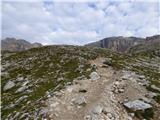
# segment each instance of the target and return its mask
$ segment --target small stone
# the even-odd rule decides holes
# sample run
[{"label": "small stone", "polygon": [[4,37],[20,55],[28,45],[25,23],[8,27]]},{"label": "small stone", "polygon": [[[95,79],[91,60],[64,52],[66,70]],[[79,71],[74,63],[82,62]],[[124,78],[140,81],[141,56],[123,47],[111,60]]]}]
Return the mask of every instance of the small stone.
[{"label": "small stone", "polygon": [[69,86],[68,85],[67,90],[70,94],[73,90],[73,88]]},{"label": "small stone", "polygon": [[119,89],[119,91],[118,89],[119,93],[123,93],[124,91],[124,89]]},{"label": "small stone", "polygon": [[86,100],[84,96],[79,96],[79,97],[72,99],[72,101],[74,104],[81,105],[86,105]]},{"label": "small stone", "polygon": [[30,81],[25,81],[22,86],[26,86],[29,82]]},{"label": "small stone", "polygon": [[62,92],[54,92],[54,95],[57,97],[61,97],[62,96]]},{"label": "small stone", "polygon": [[108,118],[112,119],[111,118],[113,117],[112,114],[113,113],[107,113]]},{"label": "small stone", "polygon": [[67,82],[67,85],[72,85],[72,83],[71,82]]},{"label": "small stone", "polygon": [[145,95],[147,98],[152,98],[158,95],[156,94],[158,93],[150,92]]},{"label": "small stone", "polygon": [[151,85],[151,88],[156,90],[159,91],[160,91],[160,88],[154,85]]},{"label": "small stone", "polygon": [[90,117],[92,116],[88,115],[83,118],[86,120],[90,120],[92,118]]},{"label": "small stone", "polygon": [[117,81],[113,84],[117,86],[121,84],[119,83],[121,82]]},{"label": "small stone", "polygon": [[99,106],[94,106],[93,110],[91,111],[95,114],[100,114],[102,112],[103,108],[102,106],[98,105]]},{"label": "small stone", "polygon": [[107,115],[108,111],[107,108],[103,108],[102,112]]},{"label": "small stone", "polygon": [[57,102],[55,102],[50,105],[52,107],[55,107],[60,104]]},{"label": "small stone", "polygon": [[145,97],[141,97],[143,98],[139,99],[147,103],[151,103],[152,100]]},{"label": "small stone", "polygon": [[5,91],[10,89],[14,87],[15,85],[15,83],[11,81],[8,81],[5,85],[3,89]]},{"label": "small stone", "polygon": [[65,78],[61,77],[56,80],[59,82],[65,80],[63,79]]},{"label": "small stone", "polygon": [[130,116],[133,117],[136,115],[133,113],[129,113]]},{"label": "small stone", "polygon": [[25,86],[23,86],[21,87],[18,89],[17,89],[16,93],[22,92],[28,88]]},{"label": "small stone", "polygon": [[26,99],[28,96],[27,97],[26,95],[21,97],[14,103],[18,104]]},{"label": "small stone", "polygon": [[96,80],[100,79],[100,77],[97,72],[92,72],[90,75],[91,80],[95,81]]}]

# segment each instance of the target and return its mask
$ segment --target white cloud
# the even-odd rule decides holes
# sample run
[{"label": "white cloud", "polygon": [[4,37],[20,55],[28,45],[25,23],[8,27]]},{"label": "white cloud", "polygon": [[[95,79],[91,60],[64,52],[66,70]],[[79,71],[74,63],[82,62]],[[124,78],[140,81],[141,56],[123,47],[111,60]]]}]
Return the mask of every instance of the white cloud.
[{"label": "white cloud", "polygon": [[2,2],[2,38],[11,37],[22,38],[28,40],[32,42],[40,42],[44,44],[75,44],[80,45],[91,42],[96,41],[105,37],[116,36],[134,36],[143,37],[156,34],[160,34],[159,27],[159,23],[160,13],[158,4],[155,2],[127,2],[119,2],[115,0],[111,2],[107,1],[97,2],[84,2],[80,3],[72,2],[55,2],[49,1],[23,2],[12,2],[8,0],[8,2]]}]

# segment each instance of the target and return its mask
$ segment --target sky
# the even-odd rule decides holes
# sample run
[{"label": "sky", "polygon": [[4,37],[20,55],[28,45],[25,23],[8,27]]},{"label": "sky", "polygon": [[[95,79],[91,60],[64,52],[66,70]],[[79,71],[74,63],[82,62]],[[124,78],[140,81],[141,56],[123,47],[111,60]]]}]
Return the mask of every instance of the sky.
[{"label": "sky", "polygon": [[160,34],[160,5],[157,0],[3,0],[1,5],[2,7],[1,13],[2,21],[2,38],[11,37],[19,39],[24,39],[31,42],[39,42],[45,45],[54,44],[63,44],[82,45],[102,39],[107,37],[118,36],[123,36],[127,37],[131,36],[142,37],[151,36],[156,34]]}]

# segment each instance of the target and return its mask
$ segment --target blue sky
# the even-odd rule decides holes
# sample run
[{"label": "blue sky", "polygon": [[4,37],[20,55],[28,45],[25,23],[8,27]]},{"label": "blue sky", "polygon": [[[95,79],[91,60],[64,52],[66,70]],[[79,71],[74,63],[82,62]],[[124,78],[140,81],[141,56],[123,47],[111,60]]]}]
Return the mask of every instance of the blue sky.
[{"label": "blue sky", "polygon": [[3,0],[2,5],[2,38],[8,37],[12,37],[25,39],[31,42],[39,42],[43,44],[63,44],[84,45],[84,44],[99,40],[106,37],[117,36],[131,36],[144,37],[153,35],[160,34],[159,26],[160,24],[160,12],[159,7],[158,0],[98,0],[82,0],[78,2],[74,2],[67,0],[59,0],[59,2],[56,0],[27,0]]}]

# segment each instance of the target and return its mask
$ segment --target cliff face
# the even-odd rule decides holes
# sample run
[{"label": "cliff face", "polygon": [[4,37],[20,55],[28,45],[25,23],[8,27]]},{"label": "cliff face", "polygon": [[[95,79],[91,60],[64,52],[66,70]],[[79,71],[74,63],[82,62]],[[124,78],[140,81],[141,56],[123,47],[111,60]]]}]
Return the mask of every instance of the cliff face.
[{"label": "cliff face", "polygon": [[150,44],[155,44],[156,47],[156,44],[160,44],[160,35],[155,35],[153,36],[148,37],[144,38],[130,37],[123,37],[121,36],[117,37],[113,37],[105,38],[99,41],[85,45],[87,46],[98,47],[111,49],[113,51],[125,53],[123,52],[133,51],[130,49],[135,49],[133,50],[134,52],[136,48],[137,50],[137,51],[141,49],[142,47],[144,50],[144,46],[147,50],[148,47],[146,46],[155,46]]},{"label": "cliff face", "polygon": [[140,38],[130,37],[112,37],[110,38],[106,38],[100,41],[102,49],[103,48],[108,48],[114,51],[123,52],[124,52],[130,48],[130,47],[140,43],[144,40]]},{"label": "cliff face", "polygon": [[25,40],[21,39],[9,38],[5,38],[7,39],[3,39],[1,42],[1,50],[14,51],[22,51],[32,48],[36,47],[40,47],[43,46],[39,43],[33,43],[33,44]]},{"label": "cliff face", "polygon": [[113,37],[105,38],[97,42],[88,44],[87,46],[91,46],[98,47],[106,48],[110,49],[114,51],[121,52],[125,52],[131,47],[138,44],[142,43],[145,39],[141,38],[131,37],[124,37],[121,36],[117,37]]}]

